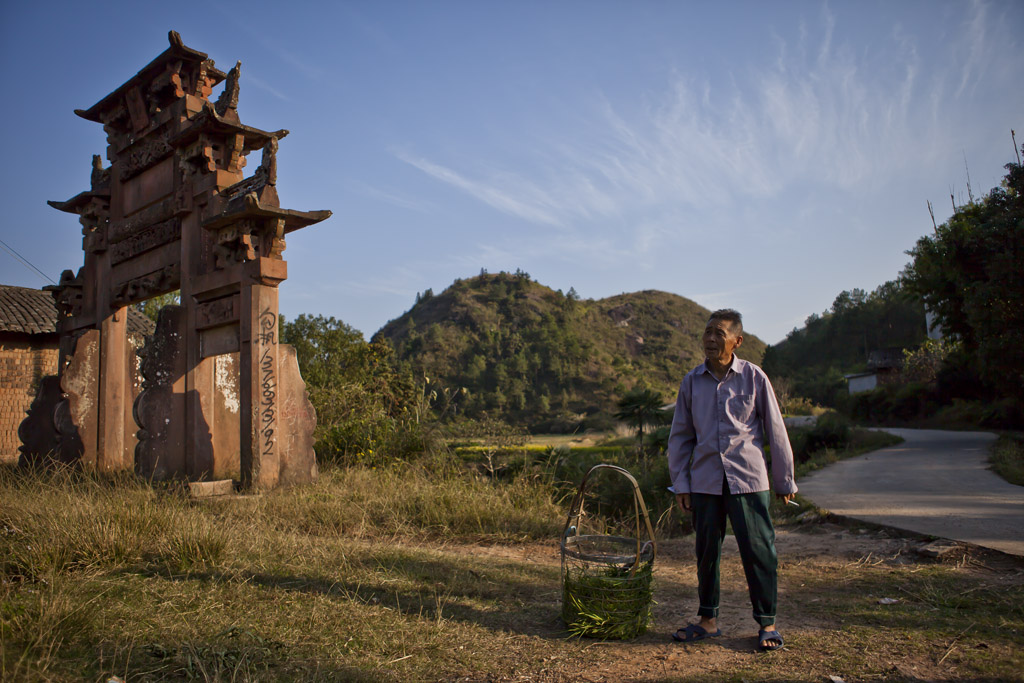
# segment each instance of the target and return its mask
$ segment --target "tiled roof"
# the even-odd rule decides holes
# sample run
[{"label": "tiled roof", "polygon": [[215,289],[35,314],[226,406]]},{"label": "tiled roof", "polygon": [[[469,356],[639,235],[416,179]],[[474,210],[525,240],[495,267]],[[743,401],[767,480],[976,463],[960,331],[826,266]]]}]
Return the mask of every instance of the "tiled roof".
[{"label": "tiled roof", "polygon": [[56,332],[57,311],[52,296],[46,291],[14,286],[0,285],[0,331],[17,332],[33,334],[44,334]]},{"label": "tiled roof", "polygon": [[[52,296],[48,291],[8,285],[0,285],[0,332],[15,332],[33,334],[51,334],[56,332],[57,310]],[[150,319],[133,309],[129,309],[128,322],[128,331],[134,334],[151,335],[156,327]]]},{"label": "tiled roof", "polygon": [[871,351],[869,355],[868,364],[868,369],[895,369],[902,368],[904,355],[902,348],[892,347],[893,348],[880,349]]}]

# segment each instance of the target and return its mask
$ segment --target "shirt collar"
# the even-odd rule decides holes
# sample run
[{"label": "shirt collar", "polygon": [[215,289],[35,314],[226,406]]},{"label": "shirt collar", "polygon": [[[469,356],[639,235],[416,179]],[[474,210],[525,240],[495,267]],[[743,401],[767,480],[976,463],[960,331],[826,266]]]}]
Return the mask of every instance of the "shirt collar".
[{"label": "shirt collar", "polygon": [[[746,362],[739,359],[737,355],[733,352],[732,360],[727,369],[726,376],[731,372],[741,373],[741,364]],[[709,367],[706,360],[705,360],[700,367],[701,372],[714,376]]]}]

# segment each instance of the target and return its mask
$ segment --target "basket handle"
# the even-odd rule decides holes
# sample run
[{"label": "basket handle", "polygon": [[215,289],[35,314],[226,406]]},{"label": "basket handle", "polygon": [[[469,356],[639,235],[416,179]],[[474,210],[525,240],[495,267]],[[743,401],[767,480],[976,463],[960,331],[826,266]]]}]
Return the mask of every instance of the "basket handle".
[{"label": "basket handle", "polygon": [[[652,548],[652,560],[657,552],[656,540],[645,503],[639,486],[635,478],[625,469],[616,465],[604,464],[596,464],[584,476],[573,499],[562,535],[563,545],[566,537],[578,534],[579,526],[587,483],[590,478],[597,470],[608,469],[622,475],[632,484],[636,531],[636,558],[629,574],[634,574],[639,565],[642,550],[648,543],[641,543],[641,513],[647,532],[648,542]],[[572,525],[575,519],[577,524]]]}]

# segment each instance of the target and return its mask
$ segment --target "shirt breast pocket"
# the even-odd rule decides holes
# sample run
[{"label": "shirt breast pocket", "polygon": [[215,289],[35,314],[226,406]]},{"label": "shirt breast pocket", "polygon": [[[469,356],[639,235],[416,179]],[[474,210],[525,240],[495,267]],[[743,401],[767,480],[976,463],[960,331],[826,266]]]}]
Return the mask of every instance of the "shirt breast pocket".
[{"label": "shirt breast pocket", "polygon": [[754,395],[736,395],[729,398],[726,405],[727,412],[732,419],[740,423],[750,423],[754,417],[755,407]]}]

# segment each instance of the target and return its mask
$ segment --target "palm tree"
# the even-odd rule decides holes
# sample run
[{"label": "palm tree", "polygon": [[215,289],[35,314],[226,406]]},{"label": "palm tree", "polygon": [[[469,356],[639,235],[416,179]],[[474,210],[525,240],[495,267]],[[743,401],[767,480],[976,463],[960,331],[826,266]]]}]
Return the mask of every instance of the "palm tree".
[{"label": "palm tree", "polygon": [[662,397],[658,392],[648,388],[637,387],[629,391],[617,404],[619,410],[614,414],[615,418],[638,430],[640,454],[644,454],[643,439],[645,426],[661,424],[665,424],[668,420],[668,412],[662,409]]}]

